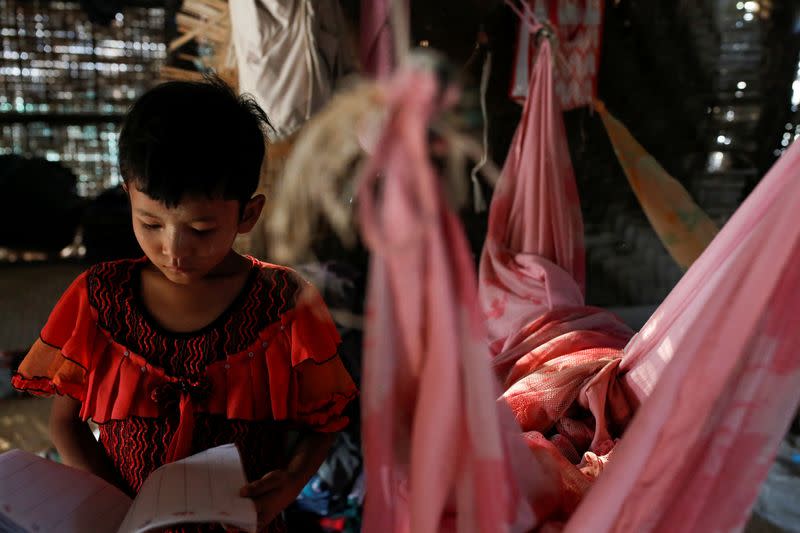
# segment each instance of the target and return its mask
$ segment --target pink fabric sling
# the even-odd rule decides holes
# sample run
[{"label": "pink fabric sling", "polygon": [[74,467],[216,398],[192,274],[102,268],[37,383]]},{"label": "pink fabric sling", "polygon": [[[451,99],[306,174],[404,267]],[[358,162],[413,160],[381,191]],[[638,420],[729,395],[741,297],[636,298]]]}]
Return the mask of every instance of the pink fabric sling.
[{"label": "pink fabric sling", "polygon": [[[487,319],[494,372],[503,384],[502,399],[511,409],[530,451],[546,473],[536,481],[549,489],[547,496],[531,500],[540,527],[561,528],[608,461],[616,440],[632,416],[633,408],[618,378],[622,349],[634,333],[613,314],[584,305],[583,289],[584,271],[583,229],[579,201],[559,104],[554,90],[552,44],[545,38],[540,41],[522,117],[493,197],[489,218],[489,227],[480,265],[480,299]],[[535,34],[541,26],[532,23],[530,31]]]},{"label": "pink fabric sling", "polygon": [[546,311],[559,307],[583,305],[583,289],[585,276],[583,230],[579,201],[562,118],[553,90],[551,44],[545,38],[541,43],[520,124],[515,134],[499,181],[495,190],[490,210],[488,232],[480,264],[480,297],[488,322],[490,346],[494,355],[507,348],[506,339]]}]

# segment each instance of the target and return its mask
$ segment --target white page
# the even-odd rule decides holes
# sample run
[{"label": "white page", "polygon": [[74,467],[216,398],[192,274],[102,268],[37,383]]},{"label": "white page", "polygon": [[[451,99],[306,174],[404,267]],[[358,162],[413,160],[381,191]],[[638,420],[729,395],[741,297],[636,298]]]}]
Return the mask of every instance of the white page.
[{"label": "white page", "polygon": [[254,533],[257,526],[257,516],[254,503],[250,499],[239,497],[239,490],[247,483],[238,451],[232,443],[207,450],[182,460],[167,464],[154,471],[144,483],[133,505],[119,529],[119,533],[141,533],[178,523],[224,523]]},{"label": "white page", "polygon": [[117,488],[89,473],[50,461],[21,450],[13,450],[0,455],[0,512],[25,530],[44,533],[48,532],[81,533],[88,531],[100,533],[115,533],[130,506],[131,500]]}]

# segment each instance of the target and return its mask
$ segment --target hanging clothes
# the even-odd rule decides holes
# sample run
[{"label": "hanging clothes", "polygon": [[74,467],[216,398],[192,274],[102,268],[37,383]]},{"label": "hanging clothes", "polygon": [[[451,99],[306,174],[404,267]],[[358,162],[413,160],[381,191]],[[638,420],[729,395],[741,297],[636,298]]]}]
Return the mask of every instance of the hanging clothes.
[{"label": "hanging clothes", "polygon": [[622,123],[609,113],[602,102],[597,101],[595,107],[603,122],[614,150],[631,187],[651,224],[662,242],[673,258],[682,268],[687,269],[706,248],[718,232],[716,225],[694,201],[682,185],[665,170],[636,140]]},{"label": "hanging clothes", "polygon": [[617,449],[614,460],[572,518],[566,531],[691,531],[741,531],[777,448],[786,431],[800,399],[800,358],[796,357],[800,338],[800,314],[796,308],[800,289],[800,226],[797,222],[797,207],[800,203],[800,144],[795,144],[782,156],[628,346],[621,366],[626,384],[643,403]]},{"label": "hanging clothes", "polygon": [[337,0],[243,0],[229,3],[234,47],[236,52],[240,91],[252,94],[266,112],[275,131],[270,134],[271,140],[281,139],[293,133],[330,99],[336,80],[356,70],[356,57],[349,44],[344,16]]},{"label": "hanging clothes", "polygon": [[[364,531],[410,531],[423,533],[452,530],[463,532],[529,531],[534,519],[526,503],[539,490],[534,483],[537,474],[545,475],[518,441],[518,431],[504,406],[495,402],[498,392],[486,355],[485,332],[476,297],[474,268],[459,219],[448,210],[437,175],[428,157],[428,123],[441,106],[440,90],[434,73],[417,69],[402,71],[386,83],[388,113],[359,181],[359,223],[364,240],[372,253],[367,297],[362,412],[363,436],[369,497],[365,501]],[[528,476],[527,485],[519,476]]]},{"label": "hanging clothes", "polygon": [[[555,91],[562,110],[568,110],[592,104],[597,94],[597,78],[599,67],[603,12],[604,1],[598,0],[524,0],[525,4],[539,21],[546,21],[553,30],[557,39],[557,58],[554,79]],[[511,98],[521,102],[527,97],[530,78],[537,52],[538,45],[526,23],[519,24],[510,91]]]},{"label": "hanging clothes", "polygon": [[[357,70],[357,59],[351,47],[344,16],[337,0],[242,0],[229,3],[233,42],[237,60],[240,92],[250,93],[267,114],[273,129],[267,132],[270,140],[257,192],[265,194],[268,204],[265,213],[270,212],[270,205],[280,184],[286,162],[293,147],[297,131],[315,113],[327,103],[339,79]],[[262,217],[252,231],[237,237],[236,250],[265,260],[268,256],[269,240],[266,217]]]}]

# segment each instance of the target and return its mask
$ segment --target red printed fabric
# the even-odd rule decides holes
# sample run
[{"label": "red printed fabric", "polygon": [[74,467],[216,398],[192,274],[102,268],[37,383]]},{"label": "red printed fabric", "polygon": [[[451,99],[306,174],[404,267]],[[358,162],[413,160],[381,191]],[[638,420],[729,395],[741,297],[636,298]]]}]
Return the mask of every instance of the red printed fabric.
[{"label": "red printed fabric", "polygon": [[100,424],[100,441],[130,490],[135,492],[149,474],[160,465],[223,443],[237,443],[249,480],[284,465],[287,431],[304,427],[318,431],[337,431],[349,423],[342,411],[358,392],[337,354],[339,335],[317,291],[289,269],[254,261],[246,286],[229,308],[211,324],[197,332],[181,334],[165,331],[150,317],[138,298],[139,271],[145,260],[121,261],[96,265],[76,279],[57,304],[40,336],[12,379],[15,387],[38,395],[63,394],[81,401],[81,416]]},{"label": "red printed fabric", "polygon": [[541,468],[538,482],[548,490],[538,495],[530,501],[541,527],[561,524],[569,518],[609,459],[619,438],[627,426],[635,410],[636,400],[631,398],[619,379],[619,368],[623,349],[632,333],[615,315],[597,308],[578,306],[560,308],[546,313],[521,329],[514,338],[513,347],[495,357],[492,366],[505,387],[501,399],[511,408],[526,444]]},{"label": "red printed fabric", "polygon": [[[600,0],[528,0],[529,11],[541,22],[547,21],[555,30],[557,38],[556,52],[557,58],[554,74],[555,92],[562,111],[593,104],[597,93],[597,77],[599,70],[603,9],[604,3]],[[511,98],[522,102],[528,97],[528,86],[538,50],[537,38],[528,25],[522,20],[519,26],[510,93]]]}]

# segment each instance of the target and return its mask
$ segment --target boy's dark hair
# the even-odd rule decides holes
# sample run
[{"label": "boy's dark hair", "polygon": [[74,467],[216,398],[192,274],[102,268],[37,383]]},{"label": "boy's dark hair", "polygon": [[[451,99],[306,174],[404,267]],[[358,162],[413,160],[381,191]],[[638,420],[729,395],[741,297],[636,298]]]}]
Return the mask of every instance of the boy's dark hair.
[{"label": "boy's dark hair", "polygon": [[119,165],[124,182],[129,186],[134,186],[152,198],[172,207],[176,206],[185,195],[201,195],[239,201],[242,206],[251,198],[257,187],[265,151],[264,127],[269,125],[266,115],[250,96],[238,96],[221,79],[210,77],[203,82],[174,81],[161,84],[148,91],[135,102],[124,119],[119,138]]}]

